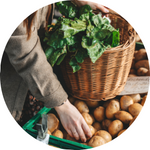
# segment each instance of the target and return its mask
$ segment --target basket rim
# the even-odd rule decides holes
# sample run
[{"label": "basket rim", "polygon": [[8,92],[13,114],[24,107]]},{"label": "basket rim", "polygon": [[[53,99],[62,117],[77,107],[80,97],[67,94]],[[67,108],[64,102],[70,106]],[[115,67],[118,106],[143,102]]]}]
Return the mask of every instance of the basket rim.
[{"label": "basket rim", "polygon": [[128,42],[129,44],[126,46],[125,47],[126,43],[119,45],[119,46],[111,48],[106,49],[104,52],[108,52],[107,53],[111,51],[111,52],[115,52],[123,49],[127,49],[129,46],[135,42],[135,37],[133,35],[132,40],[130,43],[129,42],[128,40],[125,42]]}]

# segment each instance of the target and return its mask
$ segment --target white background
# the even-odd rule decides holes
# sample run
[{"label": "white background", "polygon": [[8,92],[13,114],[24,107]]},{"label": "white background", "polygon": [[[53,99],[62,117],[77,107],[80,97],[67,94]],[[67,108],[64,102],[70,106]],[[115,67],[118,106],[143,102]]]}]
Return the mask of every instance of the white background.
[{"label": "white background", "polygon": [[[2,58],[2,54],[9,38],[12,33],[19,24],[29,15],[33,12],[42,7],[56,1],[50,0],[44,0],[40,1],[34,0],[4,0],[0,2],[0,59]],[[34,149],[38,150],[43,149],[47,150],[48,149],[56,149],[39,142],[27,134],[14,120],[10,114],[4,102],[2,94],[0,89],[0,145],[0,149],[5,149],[9,150],[11,149],[20,150]],[[149,34],[150,36],[149,5],[149,1],[145,0],[139,1],[141,0],[105,0],[97,1],[93,0],[94,2],[98,2],[116,11],[122,16],[133,26],[140,36],[144,44],[149,56],[150,46],[150,39]],[[150,105],[149,94],[146,102],[139,116],[133,124],[129,127],[127,131],[123,133],[120,137],[115,139],[107,144],[95,149],[107,150],[108,148],[118,150],[124,150],[129,149],[142,150],[140,149],[149,150],[150,148],[150,137],[149,139],[150,131]]]}]

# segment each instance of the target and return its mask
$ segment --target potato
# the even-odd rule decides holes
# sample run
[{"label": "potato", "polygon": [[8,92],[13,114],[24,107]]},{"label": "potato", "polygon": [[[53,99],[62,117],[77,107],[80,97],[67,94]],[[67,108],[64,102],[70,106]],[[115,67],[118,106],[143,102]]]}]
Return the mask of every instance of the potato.
[{"label": "potato", "polygon": [[139,68],[137,71],[137,75],[140,76],[146,76],[146,75],[148,71],[148,69],[143,67]]},{"label": "potato", "polygon": [[150,70],[148,70],[148,73],[147,71],[146,76],[150,76]]},{"label": "potato", "polygon": [[105,144],[105,140],[100,136],[93,136],[88,143],[88,146],[95,147],[100,146],[104,144]]},{"label": "potato", "polygon": [[106,108],[108,105],[110,101],[114,100],[119,102],[119,100],[115,98],[116,99],[111,99],[106,101],[103,103],[103,107]]},{"label": "potato", "polygon": [[76,102],[75,100],[74,106],[78,109],[80,113],[87,112],[85,113],[89,113],[89,109],[87,105],[84,101],[77,100]]},{"label": "potato", "polygon": [[66,130],[63,128],[62,131],[64,140],[65,139],[67,138],[67,134],[68,134]]},{"label": "potato", "polygon": [[100,123],[99,122],[95,122],[94,121],[93,126],[97,131],[102,129],[102,127]]},{"label": "potato", "polygon": [[104,130],[100,130],[98,131],[93,135],[100,136],[104,139],[106,143],[112,140],[112,137],[109,132],[108,132]]},{"label": "potato", "polygon": [[100,122],[105,119],[105,108],[101,106],[100,106],[96,108],[93,113],[94,114],[94,118],[98,121]]},{"label": "potato", "polygon": [[48,115],[47,113],[47,125],[48,129],[51,133],[58,128],[59,124],[59,120],[58,119],[53,113],[49,113]]},{"label": "potato", "polygon": [[149,61],[147,60],[141,60],[135,63],[135,65],[136,70],[137,70],[142,67],[148,69],[149,71]]},{"label": "potato", "polygon": [[56,129],[52,134],[54,136],[58,137],[59,138],[63,138],[63,134],[61,130]]},{"label": "potato", "polygon": [[106,117],[109,119],[114,119],[114,114],[121,109],[120,108],[119,102],[118,102],[115,100],[111,100],[107,107],[106,108]]},{"label": "potato", "polygon": [[72,141],[77,142],[77,140],[73,137],[72,137],[68,134],[67,133],[66,139]]},{"label": "potato", "polygon": [[129,74],[129,77],[136,77],[138,75],[134,74]]},{"label": "potato", "polygon": [[112,121],[113,120],[107,119],[106,119],[102,121],[102,127],[104,130],[108,130],[108,128],[110,124]]},{"label": "potato", "polygon": [[92,136],[95,134],[96,130],[92,125],[88,125],[90,129]]},{"label": "potato", "polygon": [[128,109],[129,113],[133,116],[135,116],[139,114],[142,108],[142,105],[138,103],[133,103],[135,104],[130,105]]},{"label": "potato", "polygon": [[124,129],[120,131],[117,136],[119,136],[125,131],[127,130],[125,129]]},{"label": "potato", "polygon": [[130,121],[129,126],[134,122],[138,115],[135,115],[137,116],[133,116],[135,117]]},{"label": "potato", "polygon": [[112,137],[116,137],[121,130],[123,130],[123,123],[119,120],[115,120],[113,121],[112,121],[108,128],[108,132],[110,133]]},{"label": "potato", "polygon": [[126,124],[130,124],[129,123],[133,118],[131,114],[125,111],[119,111],[115,114],[115,118],[121,121]]},{"label": "potato", "polygon": [[146,100],[147,96],[146,94],[142,99],[141,104],[143,106]]},{"label": "potato", "polygon": [[135,54],[138,53],[138,50],[135,50],[134,53],[134,60],[135,58]]},{"label": "potato", "polygon": [[105,108],[106,108],[111,100],[107,100],[106,102],[105,100],[102,106]]},{"label": "potato", "polygon": [[99,106],[99,102],[97,101],[86,101],[86,105],[87,103],[88,107],[93,108],[95,108]]},{"label": "potato", "polygon": [[134,103],[137,103],[141,101],[141,97],[140,94],[131,94],[133,95],[129,95],[133,100]]},{"label": "potato", "polygon": [[122,110],[128,110],[128,108],[132,103],[133,105],[133,99],[129,96],[125,95],[121,97],[120,102],[120,106]]},{"label": "potato", "polygon": [[145,49],[141,49],[139,50],[138,51],[138,52],[134,54],[135,60],[136,61],[147,59],[147,54]]},{"label": "potato", "polygon": [[92,125],[94,121],[94,117],[88,113],[84,112],[83,114],[82,112],[82,115],[84,119],[88,125]]}]

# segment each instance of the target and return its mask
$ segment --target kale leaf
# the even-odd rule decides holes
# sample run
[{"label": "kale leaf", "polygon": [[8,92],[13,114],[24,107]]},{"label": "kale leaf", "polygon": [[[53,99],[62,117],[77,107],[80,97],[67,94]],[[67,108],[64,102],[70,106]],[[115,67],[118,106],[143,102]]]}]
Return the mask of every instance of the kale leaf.
[{"label": "kale leaf", "polygon": [[58,6],[59,10],[65,17],[60,17],[57,22],[55,26],[48,26],[51,30],[48,32],[46,32],[44,41],[47,42],[47,48],[45,52],[47,58],[49,62],[52,66],[60,64],[68,53],[71,53],[71,58],[69,62],[68,62],[72,68],[74,73],[81,69],[81,68],[80,64],[84,62],[85,57],[90,57],[91,61],[95,63],[107,48],[114,47],[119,45],[120,39],[119,29],[115,29],[109,22],[106,18],[103,18],[101,14],[94,14],[92,11],[91,7],[88,5],[83,6],[79,8],[70,1],[62,1],[64,2],[59,2],[55,4]]},{"label": "kale leaf", "polygon": [[57,2],[56,5],[58,8],[61,14],[65,16],[67,18],[75,18],[78,14],[78,9],[74,4],[69,1],[59,1],[61,2]]}]

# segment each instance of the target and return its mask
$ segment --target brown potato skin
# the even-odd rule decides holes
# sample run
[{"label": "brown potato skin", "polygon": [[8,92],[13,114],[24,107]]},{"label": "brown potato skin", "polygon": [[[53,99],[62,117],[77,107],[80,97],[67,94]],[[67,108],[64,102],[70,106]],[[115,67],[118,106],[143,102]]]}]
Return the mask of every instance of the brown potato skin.
[{"label": "brown potato skin", "polygon": [[100,146],[104,144],[105,144],[105,140],[100,136],[93,136],[88,143],[88,146],[95,147]]},{"label": "brown potato skin", "polygon": [[132,104],[133,104],[133,99],[129,96],[124,95],[124,96],[121,97],[120,101],[120,105],[121,109],[126,111],[127,109],[128,111],[128,107]]},{"label": "brown potato skin", "polygon": [[56,129],[52,134],[54,136],[58,137],[59,138],[63,138],[63,134],[61,130]]},{"label": "brown potato skin", "polygon": [[150,70],[148,70],[148,73],[147,71],[146,76],[150,76]]},{"label": "brown potato skin", "polygon": [[94,119],[89,113],[83,112],[82,115],[84,119],[88,125],[92,125],[94,121]]},{"label": "brown potato skin", "polygon": [[95,108],[99,106],[99,102],[97,101],[86,101],[86,105],[87,103],[88,107],[93,108]]},{"label": "brown potato skin", "polygon": [[94,121],[93,126],[97,131],[102,129],[102,127],[100,123],[99,122],[95,122]]},{"label": "brown potato skin", "polygon": [[113,138],[117,136],[118,133],[122,130],[123,130],[123,123],[119,120],[116,120],[112,121],[108,128],[108,132],[110,133]]},{"label": "brown potato skin", "polygon": [[136,61],[147,59],[147,54],[145,49],[141,49],[137,51],[138,52],[134,54],[135,60]]},{"label": "brown potato skin", "polygon": [[74,102],[74,106],[78,109],[80,113],[87,112],[85,113],[89,113],[89,109],[87,105],[84,101],[83,101],[78,100]]},{"label": "brown potato skin", "polygon": [[133,95],[129,95],[133,100],[134,103],[137,103],[141,101],[141,97],[140,94],[131,94]]},{"label": "brown potato skin", "polygon": [[119,136],[125,131],[127,130],[125,129],[124,129],[120,131],[117,136]]},{"label": "brown potato skin", "polygon": [[130,124],[129,123],[133,118],[133,116],[129,113],[125,111],[119,111],[115,114],[115,118],[121,121],[126,124]]},{"label": "brown potato skin", "polygon": [[137,116],[140,112],[142,108],[142,105],[138,103],[133,103],[135,104],[130,105],[128,109],[129,113],[133,116]]},{"label": "brown potato skin", "polygon": [[148,71],[148,69],[143,67],[139,68],[137,71],[137,75],[140,76],[146,76],[146,75]]},{"label": "brown potato skin", "polygon": [[103,107],[106,108],[108,105],[110,101],[114,100],[119,102],[119,100],[117,99],[111,99],[109,100],[108,100],[103,103]]},{"label": "brown potato skin", "polygon": [[102,128],[107,131],[108,131],[108,128],[112,121],[113,120],[107,119],[106,119],[102,121]]},{"label": "brown potato skin", "polygon": [[141,60],[135,63],[135,65],[136,70],[137,70],[142,67],[145,68],[149,70],[149,64],[148,60]]},{"label": "brown potato skin", "polygon": [[93,135],[100,136],[104,139],[106,143],[112,140],[112,137],[109,132],[108,132],[104,130],[100,130],[98,131]]},{"label": "brown potato skin", "polygon": [[129,74],[129,77],[136,77],[138,75],[134,74]]},{"label": "brown potato skin", "polygon": [[77,140],[69,135],[70,134],[67,134],[66,139],[72,141],[77,142]]},{"label": "brown potato skin", "polygon": [[92,134],[92,136],[95,134],[96,130],[92,125],[88,125]]},{"label": "brown potato skin", "polygon": [[98,121],[100,122],[104,120],[105,118],[105,108],[101,106],[100,106],[96,108],[93,113],[94,114],[94,118]]},{"label": "brown potato skin", "polygon": [[63,128],[62,130],[64,140],[65,139],[66,139],[68,134],[66,130]]},{"label": "brown potato skin", "polygon": [[114,119],[114,114],[118,111],[120,110],[120,106],[119,102],[115,100],[111,100],[106,108],[106,117],[109,119]]},{"label": "brown potato skin", "polygon": [[137,116],[133,116],[135,117],[130,121],[129,126],[134,122],[138,115]]},{"label": "brown potato skin", "polygon": [[47,125],[48,129],[51,133],[59,127],[59,121],[57,117],[52,113],[48,113],[50,114],[47,114]]}]

